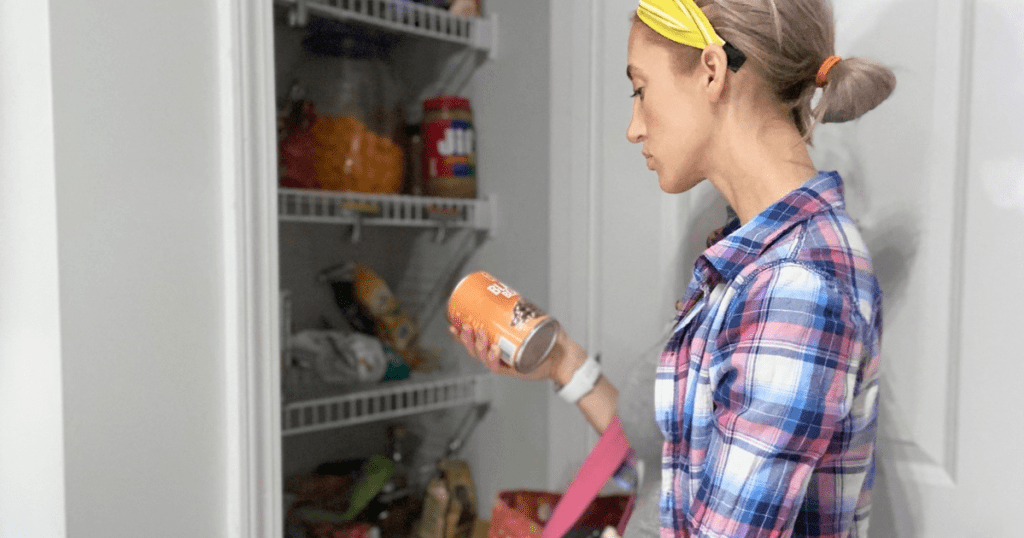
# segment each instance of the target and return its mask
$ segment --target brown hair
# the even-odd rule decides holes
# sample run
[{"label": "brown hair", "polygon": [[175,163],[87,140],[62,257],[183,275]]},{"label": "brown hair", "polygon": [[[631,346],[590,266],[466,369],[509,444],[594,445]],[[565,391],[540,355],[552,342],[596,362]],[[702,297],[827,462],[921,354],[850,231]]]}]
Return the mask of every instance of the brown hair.
[{"label": "brown hair", "polygon": [[746,55],[745,69],[755,69],[782,104],[787,107],[797,128],[806,141],[810,142],[815,126],[820,123],[843,122],[858,118],[884,101],[895,89],[896,79],[891,70],[878,64],[857,58],[844,58],[830,70],[821,96],[816,105],[811,107],[816,90],[815,79],[819,68],[826,59],[835,54],[835,27],[830,0],[695,0],[721,37]]}]

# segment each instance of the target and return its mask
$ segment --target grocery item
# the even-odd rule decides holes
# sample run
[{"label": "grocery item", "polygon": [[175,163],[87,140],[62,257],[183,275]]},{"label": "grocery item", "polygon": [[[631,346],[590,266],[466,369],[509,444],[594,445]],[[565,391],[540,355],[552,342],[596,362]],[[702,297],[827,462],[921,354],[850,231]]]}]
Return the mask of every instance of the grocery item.
[{"label": "grocery item", "polygon": [[423,168],[422,164],[423,152],[423,144],[420,126],[414,124],[406,127],[406,139],[408,143],[408,148],[406,158],[405,187],[403,192],[418,196],[423,194]]},{"label": "grocery item", "polygon": [[317,525],[313,530],[313,538],[381,538],[381,531],[379,527],[366,523],[340,525],[328,523]]},{"label": "grocery item", "polygon": [[476,17],[480,16],[480,9],[478,0],[453,0],[448,8],[451,13],[456,15],[468,17]]},{"label": "grocery item", "polygon": [[437,466],[439,476],[432,479],[427,488],[422,513],[416,532],[416,538],[472,538],[477,516],[477,497],[474,480],[467,462],[463,460],[441,460]]},{"label": "grocery item", "polygon": [[335,331],[313,330],[306,330],[298,333],[290,338],[287,353],[297,360],[312,366],[320,378],[325,382],[344,386],[380,382],[388,372],[389,361],[381,342],[374,337],[357,332],[347,333]]},{"label": "grocery item", "polygon": [[472,110],[468,99],[454,95],[442,95],[425,100],[423,104],[424,116],[421,128],[421,133],[423,148],[423,187],[426,194],[431,196],[475,198],[477,194],[475,139]]},{"label": "grocery item", "polygon": [[[440,367],[440,358],[433,353],[418,347],[416,343],[419,333],[416,323],[402,311],[386,282],[370,268],[363,264],[355,262],[347,262],[325,269],[318,277],[321,281],[330,284],[334,292],[335,300],[347,322],[357,331],[374,335],[384,342],[388,351],[393,350],[408,367],[420,372],[430,372]],[[401,373],[392,371],[387,378],[392,379],[391,375]]]},{"label": "grocery item", "polygon": [[391,345],[401,354],[410,349],[418,334],[416,327],[410,319],[401,311],[393,294],[385,281],[367,266],[363,264],[355,263],[354,268],[354,288],[356,299],[375,322],[375,332],[382,339]]},{"label": "grocery item", "polygon": [[394,76],[388,58],[394,38],[381,33],[372,32],[357,25],[315,17],[310,20],[307,34],[303,40],[303,57],[290,74],[294,79],[288,99],[299,98],[309,102],[315,115],[315,121],[309,130],[313,140],[313,157],[317,188],[332,190],[377,193],[401,193],[405,158],[398,135],[404,132],[404,119],[400,104],[402,91]]},{"label": "grocery item", "polygon": [[463,278],[453,291],[448,304],[448,319],[454,326],[459,327],[466,323],[475,328],[482,328],[487,335],[490,342],[498,344],[501,359],[521,373],[529,373],[545,360],[555,344],[560,325],[556,320],[503,283],[485,271],[479,271]]},{"label": "grocery item", "polygon": [[320,184],[317,178],[316,163],[316,142],[313,133],[313,126],[317,122],[313,104],[307,100],[301,100],[291,103],[289,110],[279,118],[279,149],[278,158],[280,187],[319,189]]},{"label": "grocery item", "polygon": [[466,17],[476,17],[480,16],[480,6],[479,0],[411,0],[417,3],[422,4],[442,9],[446,9],[453,14]]},{"label": "grocery item", "polygon": [[377,522],[380,518],[375,503],[387,489],[394,471],[394,462],[384,456],[373,455],[365,459],[352,459],[326,462],[318,466],[313,473],[291,477],[286,480],[285,487],[294,499],[286,513],[286,524],[293,532],[288,536],[299,536],[323,538],[380,538],[381,529]]},{"label": "grocery item", "polygon": [[312,128],[316,179],[322,188],[329,190],[375,193],[401,193],[405,157],[400,147],[388,138],[376,134],[357,118],[352,115],[337,117],[320,115]]}]

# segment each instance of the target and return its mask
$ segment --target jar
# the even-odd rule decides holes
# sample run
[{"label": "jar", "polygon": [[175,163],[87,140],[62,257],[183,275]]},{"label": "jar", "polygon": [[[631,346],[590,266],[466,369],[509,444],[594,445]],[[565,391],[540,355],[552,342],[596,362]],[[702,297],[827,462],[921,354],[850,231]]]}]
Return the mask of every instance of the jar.
[{"label": "jar", "polygon": [[311,103],[315,120],[312,127],[316,181],[321,188],[331,190],[382,193],[401,193],[404,174],[405,158],[396,133],[404,130],[400,104],[400,91],[391,71],[387,56],[389,46],[374,36],[355,33],[347,26],[320,22],[311,26],[303,44],[305,56],[293,73],[296,85],[300,87],[305,99]]},{"label": "jar", "polygon": [[468,98],[454,95],[443,95],[427,99],[423,104],[424,115],[421,128],[423,148],[423,187],[426,194],[432,196],[467,198],[477,197],[475,141],[472,110]]}]

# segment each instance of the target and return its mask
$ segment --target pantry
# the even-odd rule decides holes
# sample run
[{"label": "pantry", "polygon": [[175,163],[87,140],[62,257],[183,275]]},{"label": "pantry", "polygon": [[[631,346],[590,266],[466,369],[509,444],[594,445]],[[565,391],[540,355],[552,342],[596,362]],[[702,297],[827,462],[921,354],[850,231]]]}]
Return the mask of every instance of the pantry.
[{"label": "pantry", "polygon": [[[476,149],[485,146],[489,130],[473,127],[474,111],[486,125],[488,113],[474,106],[474,74],[498,57],[498,14],[491,12],[456,13],[457,6],[395,1],[308,1],[275,1],[274,33],[279,183],[277,202],[280,344],[281,477],[285,536],[297,538],[373,535],[449,538],[472,535],[475,520],[485,516],[495,492],[495,455],[480,455],[476,431],[494,431],[495,406],[502,405],[498,382],[451,340],[444,311],[448,294],[505,225],[500,196],[492,189],[486,157],[477,164]],[[439,503],[430,494],[442,476],[447,487],[459,483],[459,503]],[[443,183],[425,145],[456,164]],[[435,134],[431,120],[451,120]],[[515,427],[537,430],[544,420]],[[454,112],[435,113],[439,101]],[[446,518],[463,521],[457,527],[443,525]]]}]

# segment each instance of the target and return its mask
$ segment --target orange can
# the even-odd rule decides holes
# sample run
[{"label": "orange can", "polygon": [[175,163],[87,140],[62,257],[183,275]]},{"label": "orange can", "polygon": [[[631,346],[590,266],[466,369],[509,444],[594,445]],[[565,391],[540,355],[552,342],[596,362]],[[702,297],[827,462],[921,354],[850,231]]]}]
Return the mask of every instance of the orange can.
[{"label": "orange can", "polygon": [[544,361],[555,344],[559,328],[558,321],[521,296],[511,288],[483,270],[465,276],[454,289],[448,303],[448,319],[453,326],[460,327],[465,323],[475,328],[482,328],[487,335],[489,343],[498,343],[501,359],[521,373],[529,373]]}]

